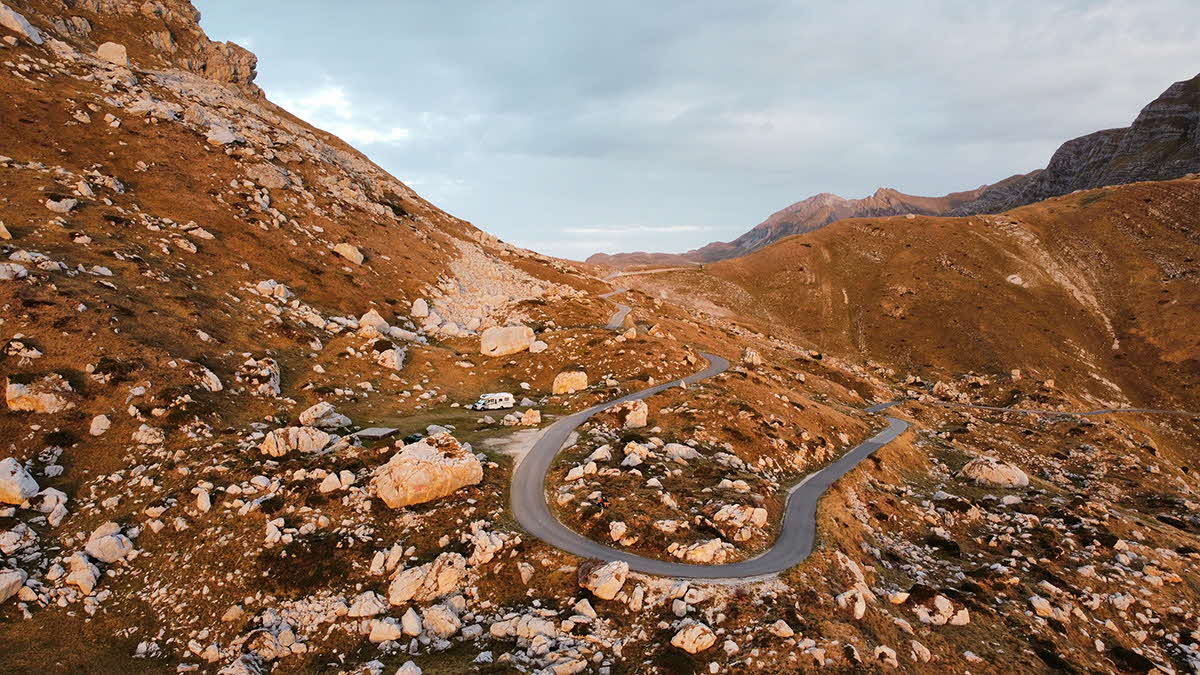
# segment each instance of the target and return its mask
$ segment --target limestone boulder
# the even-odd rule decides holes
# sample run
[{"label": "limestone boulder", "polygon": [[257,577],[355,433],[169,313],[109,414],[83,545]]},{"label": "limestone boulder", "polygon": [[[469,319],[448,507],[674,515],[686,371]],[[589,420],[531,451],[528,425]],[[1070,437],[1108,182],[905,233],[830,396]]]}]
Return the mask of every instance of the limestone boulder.
[{"label": "limestone boulder", "polygon": [[624,429],[628,429],[641,428],[646,426],[648,422],[648,407],[644,400],[639,399],[632,401],[628,401],[609,408],[609,411],[616,414],[619,422]]},{"label": "limestone boulder", "polygon": [[376,470],[371,481],[372,491],[392,509],[426,502],[449,495],[463,487],[478,484],[483,478],[482,465],[469,448],[459,444],[449,433],[438,433],[404,446],[385,464]]},{"label": "limestone boulder", "polygon": [[577,572],[579,586],[590,591],[599,598],[607,600],[613,600],[623,587],[628,577],[629,571],[628,563],[621,561],[604,562],[597,560],[590,560],[580,565]]},{"label": "limestone boulder", "polygon": [[86,551],[91,557],[106,563],[114,563],[127,557],[133,548],[133,543],[127,536],[122,533],[119,525],[114,522],[107,522],[96,529],[91,535],[85,547]]},{"label": "limestone boulder", "polygon": [[40,489],[38,484],[33,478],[16,459],[10,457],[0,461],[0,503],[19,505],[36,495]]},{"label": "limestone boulder", "polygon": [[466,560],[461,554],[448,552],[441,554],[430,563],[406,569],[398,569],[389,586],[388,593],[388,602],[393,605],[401,605],[411,602],[426,602],[459,591],[466,573]]},{"label": "limestone boulder", "polygon": [[691,654],[695,654],[709,649],[716,641],[716,636],[712,629],[705,624],[696,622],[684,625],[671,639],[672,645]]},{"label": "limestone boulder", "polygon": [[293,451],[308,453],[318,452],[326,447],[331,439],[331,435],[317,428],[305,426],[294,426],[271,431],[262,442],[259,447],[264,454],[274,457],[282,457]]},{"label": "limestone boulder", "polygon": [[364,255],[356,246],[342,242],[333,247],[333,251],[340,256],[350,262],[356,265],[361,265],[365,259]]},{"label": "limestone boulder", "polygon": [[298,418],[303,426],[325,429],[335,429],[349,425],[352,421],[348,417],[337,412],[333,404],[326,402],[320,402],[303,411]]},{"label": "limestone boulder", "polygon": [[452,608],[444,604],[438,604],[425,609],[422,615],[422,622],[426,632],[440,639],[446,639],[457,633],[462,626],[462,622]]},{"label": "limestone boulder", "polygon": [[128,67],[130,63],[125,46],[114,42],[105,42],[98,47],[96,54],[98,58],[118,66]]},{"label": "limestone boulder", "polygon": [[721,564],[727,561],[736,550],[733,546],[719,538],[707,540],[690,545],[682,545],[678,543],[672,543],[668,548],[668,552],[687,563],[698,564]]},{"label": "limestone boulder", "polygon": [[575,369],[577,370],[568,370],[558,373],[555,378],[552,385],[552,393],[556,395],[561,394],[568,394],[583,390],[588,387],[588,377],[586,371]]},{"label": "limestone boulder", "polygon": [[1016,466],[993,457],[981,456],[974,459],[964,466],[960,473],[964,477],[972,480],[978,484],[991,487],[1016,488],[1028,486],[1029,480],[1025,472]]},{"label": "limestone boulder", "polygon": [[24,584],[27,578],[27,573],[20,569],[4,569],[0,571],[0,604],[17,594]]},{"label": "limestone boulder", "polygon": [[21,14],[12,9],[4,3],[0,3],[0,25],[20,35],[23,35],[33,43],[39,45],[43,44],[44,40],[39,30],[30,24],[28,20]]},{"label": "limestone boulder", "polygon": [[528,349],[534,340],[534,333],[531,328],[521,325],[516,326],[494,327],[486,329],[481,336],[480,353],[486,356],[498,357],[514,354]]},{"label": "limestone boulder", "polygon": [[753,367],[761,366],[763,364],[763,360],[760,354],[754,349],[747,347],[742,351],[741,360],[745,365]]}]

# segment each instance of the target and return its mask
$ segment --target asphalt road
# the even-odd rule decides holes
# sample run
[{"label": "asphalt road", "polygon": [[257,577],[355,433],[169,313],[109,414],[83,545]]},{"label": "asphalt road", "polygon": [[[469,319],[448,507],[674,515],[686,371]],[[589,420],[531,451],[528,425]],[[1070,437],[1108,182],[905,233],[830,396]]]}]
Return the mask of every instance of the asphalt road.
[{"label": "asphalt road", "polygon": [[[573,431],[593,415],[618,403],[646,398],[681,383],[692,384],[725,371],[730,365],[724,357],[701,352],[708,363],[706,368],[690,376],[635,392],[559,419],[549,426],[515,470],[510,499],[511,509],[521,526],[529,533],[557,548],[581,557],[627,562],[633,571],[671,577],[722,580],[746,579],[774,574],[794,566],[807,558],[814,546],[816,504],[821,495],[836,481],[872,453],[904,432],[909,426],[906,421],[887,416],[888,427],[852,449],[835,462],[809,475],[789,490],[779,537],[769,550],[752,559],[723,565],[698,565],[655,560],[619,550],[579,535],[559,522],[551,512],[546,498],[545,479],[552,462]],[[619,326],[629,308],[618,304],[618,310],[610,324]],[[867,412],[880,412],[895,403],[872,405]],[[600,296],[607,297],[620,293],[622,289]]]},{"label": "asphalt road", "polygon": [[[730,364],[724,357],[702,352],[709,366],[694,375],[629,394],[560,419],[550,425],[515,470],[511,495],[511,509],[518,521],[527,532],[560,549],[581,557],[627,562],[633,571],[670,577],[733,581],[771,575],[797,565],[812,553],[815,537],[815,518],[817,502],[830,486],[878,449],[903,433],[910,424],[898,418],[887,416],[888,426],[871,438],[856,446],[833,463],[809,475],[789,489],[780,535],[770,549],[752,559],[723,565],[699,565],[655,560],[619,550],[579,535],[562,524],[552,514],[546,499],[545,479],[552,462],[573,431],[594,414],[622,402],[646,398],[681,383],[692,384],[725,371]],[[1046,415],[1098,415],[1116,413],[1153,413],[1197,416],[1187,411],[1122,408],[1070,413],[1066,412],[941,403],[947,406]],[[607,327],[613,330],[619,329],[631,307],[617,302],[617,309]],[[864,411],[878,413],[899,402],[894,401],[869,406]],[[622,288],[598,296],[608,299],[629,289]],[[644,274],[672,269],[640,271]]]}]

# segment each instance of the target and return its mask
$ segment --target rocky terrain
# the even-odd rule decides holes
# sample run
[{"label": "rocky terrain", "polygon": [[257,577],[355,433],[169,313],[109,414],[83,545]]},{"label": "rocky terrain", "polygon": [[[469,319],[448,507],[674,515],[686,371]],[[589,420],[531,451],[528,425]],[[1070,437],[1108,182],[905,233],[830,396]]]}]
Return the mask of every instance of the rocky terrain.
[{"label": "rocky terrain", "polygon": [[1052,156],[1046,168],[1010,177],[993,184],[940,197],[918,197],[883,188],[867,198],[849,200],[824,192],[782,209],[732,242],[715,242],[682,254],[644,253],[593,254],[586,262],[618,268],[652,265],[703,264],[745,255],[789,236],[809,232],[841,219],[898,215],[958,215],[993,214],[1078,190],[1150,180],[1167,180],[1200,170],[1200,74],[1191,79],[1173,84],[1164,93],[1144,107],[1130,127],[1100,131],[1065,142]]},{"label": "rocky terrain", "polygon": [[[1200,423],[1185,415],[1129,414],[1078,417],[1067,413],[1109,405],[1197,409],[1197,180],[1189,179],[1092,190],[993,216],[950,219],[883,217],[845,221],[706,268],[619,279],[637,287],[619,297],[632,311],[612,330],[611,286],[591,269],[513,247],[438,209],[344,143],[274,106],[254,84],[255,56],[235,45],[210,41],[186,0],[33,0],[0,4],[0,437],[0,667],[4,672],[389,672],[776,672],[814,669],[923,672],[1192,671],[1200,667],[1195,452]],[[706,350],[735,364],[712,379],[597,413],[568,441],[544,487],[565,525],[629,553],[703,565],[751,558],[774,545],[787,488],[873,434],[881,422],[862,408],[889,399],[911,426],[830,489],[816,514],[817,548],[800,566],[765,578],[704,581],[637,574],[621,561],[579,559],[523,532],[508,505],[514,467],[547,426],[569,414],[699,371]],[[467,410],[485,392],[514,393],[513,409]],[[1051,410],[1036,414],[965,406]]]}]

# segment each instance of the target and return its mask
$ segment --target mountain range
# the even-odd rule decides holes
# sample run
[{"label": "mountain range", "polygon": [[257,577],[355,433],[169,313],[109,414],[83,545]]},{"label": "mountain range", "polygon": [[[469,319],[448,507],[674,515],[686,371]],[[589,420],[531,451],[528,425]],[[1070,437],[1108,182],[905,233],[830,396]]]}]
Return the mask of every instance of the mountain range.
[{"label": "mountain range", "polygon": [[830,193],[820,193],[785,207],[731,242],[713,242],[682,254],[640,252],[591,255],[586,262],[621,268],[642,265],[707,263],[745,255],[788,236],[809,232],[845,218],[908,215],[957,216],[999,212],[1077,190],[1141,181],[1172,179],[1200,170],[1200,74],[1190,79],[1176,83],[1143,108],[1131,126],[1094,132],[1065,142],[1055,151],[1046,167],[966,191],[935,197],[908,195],[886,187],[863,199],[846,199]]}]

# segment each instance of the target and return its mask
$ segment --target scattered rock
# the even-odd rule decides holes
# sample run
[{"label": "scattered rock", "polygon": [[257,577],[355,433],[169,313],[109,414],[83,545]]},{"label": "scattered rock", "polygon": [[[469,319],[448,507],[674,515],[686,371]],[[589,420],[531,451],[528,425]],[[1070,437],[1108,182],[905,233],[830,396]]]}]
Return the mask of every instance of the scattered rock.
[{"label": "scattered rock", "polygon": [[39,45],[43,44],[44,40],[39,30],[33,26],[26,20],[24,16],[10,8],[5,3],[0,3],[0,25],[20,35],[24,36],[34,44]]},{"label": "scattered rock", "polygon": [[388,602],[393,605],[402,605],[409,602],[426,602],[458,591],[466,572],[466,559],[459,553],[442,553],[430,563],[411,568],[398,570],[391,581],[388,591]]},{"label": "scattered rock", "polygon": [[111,420],[105,415],[97,415],[92,420],[89,429],[89,433],[94,436],[101,436],[111,427]]},{"label": "scattered rock", "polygon": [[299,422],[305,426],[326,429],[334,429],[344,427],[351,423],[350,418],[337,412],[333,404],[326,402],[320,402],[303,411],[299,417]]},{"label": "scattered rock", "polygon": [[614,406],[608,409],[608,412],[612,412],[616,414],[619,422],[624,429],[628,429],[641,428],[646,426],[648,422],[648,406],[644,400],[638,399],[639,400],[628,401]]},{"label": "scattered rock", "polygon": [[363,253],[355,246],[342,242],[333,247],[334,252],[355,265],[361,265],[365,259]]},{"label": "scattered rock", "polygon": [[113,563],[124,559],[133,550],[133,543],[127,536],[122,533],[119,525],[114,522],[107,522],[96,529],[91,535],[85,547],[86,552],[92,557],[106,563]]}]

